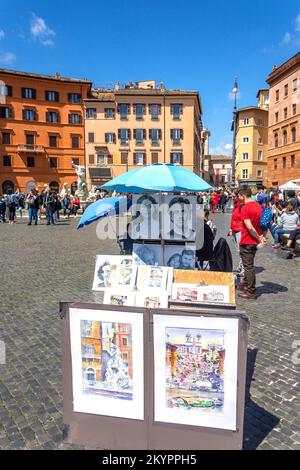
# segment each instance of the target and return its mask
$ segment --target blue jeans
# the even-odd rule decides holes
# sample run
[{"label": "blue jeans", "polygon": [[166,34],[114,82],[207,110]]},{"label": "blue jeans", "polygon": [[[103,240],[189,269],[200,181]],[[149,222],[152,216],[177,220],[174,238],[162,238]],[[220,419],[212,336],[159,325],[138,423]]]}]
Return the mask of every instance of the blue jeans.
[{"label": "blue jeans", "polygon": [[288,230],[281,228],[279,228],[273,232],[274,240],[275,244],[281,243],[280,242],[281,238],[279,237],[283,234],[287,234],[289,235],[291,234],[293,230]]},{"label": "blue jeans", "polygon": [[36,225],[37,225],[38,217],[38,209],[33,207],[29,207],[29,224],[33,223],[32,222],[32,218],[33,218]]},{"label": "blue jeans", "polygon": [[46,207],[46,213],[47,225],[54,224],[54,222],[53,211],[51,207],[47,206]]}]

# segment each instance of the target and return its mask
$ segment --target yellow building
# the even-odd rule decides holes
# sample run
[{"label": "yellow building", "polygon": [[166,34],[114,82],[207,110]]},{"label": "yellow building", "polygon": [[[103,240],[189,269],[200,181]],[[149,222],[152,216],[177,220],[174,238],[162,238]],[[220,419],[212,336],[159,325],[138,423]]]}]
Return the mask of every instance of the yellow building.
[{"label": "yellow building", "polygon": [[266,182],[267,176],[268,129],[268,117],[269,93],[267,89],[263,89],[258,91],[258,105],[237,109],[236,120],[236,181],[241,185],[246,184],[252,186],[256,186],[261,187]]},{"label": "yellow building", "polygon": [[198,93],[194,91],[166,90],[162,84],[157,86],[155,81],[146,81],[126,84],[121,88],[117,83],[114,90],[94,90],[88,99],[84,100],[85,114],[85,148],[87,167],[87,180],[88,188],[92,185],[98,186],[123,173],[143,165],[160,162],[178,164],[200,175],[202,166],[201,158],[202,152],[202,141],[201,137],[202,127],[202,107],[200,98]]}]

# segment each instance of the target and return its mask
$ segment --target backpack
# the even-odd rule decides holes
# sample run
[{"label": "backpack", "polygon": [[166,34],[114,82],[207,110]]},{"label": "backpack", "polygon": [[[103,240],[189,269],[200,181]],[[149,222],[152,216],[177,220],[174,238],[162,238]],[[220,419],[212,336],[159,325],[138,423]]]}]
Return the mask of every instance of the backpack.
[{"label": "backpack", "polygon": [[260,194],[258,194],[256,200],[257,198],[257,202],[260,204],[263,204],[264,200],[263,196]]},{"label": "backpack", "polygon": [[266,231],[271,228],[273,219],[272,210],[273,209],[268,208],[264,208],[261,217],[260,222],[260,226],[262,230],[262,231]]}]

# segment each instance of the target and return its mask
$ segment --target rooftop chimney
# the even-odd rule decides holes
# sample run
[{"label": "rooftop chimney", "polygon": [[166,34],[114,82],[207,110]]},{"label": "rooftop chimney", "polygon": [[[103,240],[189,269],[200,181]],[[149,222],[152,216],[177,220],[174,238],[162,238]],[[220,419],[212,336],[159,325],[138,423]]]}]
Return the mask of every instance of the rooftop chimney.
[{"label": "rooftop chimney", "polygon": [[58,72],[56,72],[55,77],[56,79],[60,79],[61,78],[61,74]]},{"label": "rooftop chimney", "polygon": [[276,70],[278,68],[277,64],[274,64],[273,69],[274,70]]},{"label": "rooftop chimney", "polygon": [[117,81],[115,84],[115,92],[118,92],[119,90],[119,84]]}]

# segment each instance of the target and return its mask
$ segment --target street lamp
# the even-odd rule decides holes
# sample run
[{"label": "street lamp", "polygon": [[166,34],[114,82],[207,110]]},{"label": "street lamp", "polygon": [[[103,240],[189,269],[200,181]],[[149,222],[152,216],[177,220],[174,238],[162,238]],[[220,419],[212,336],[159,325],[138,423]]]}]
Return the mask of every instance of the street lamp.
[{"label": "street lamp", "polygon": [[231,130],[233,133],[233,140],[232,161],[232,187],[234,187],[236,178],[235,177],[236,171],[235,173],[236,159],[236,142],[237,122],[237,97],[239,93],[238,82],[236,77],[235,81],[233,91],[232,91],[234,95],[234,103],[233,118]]}]

